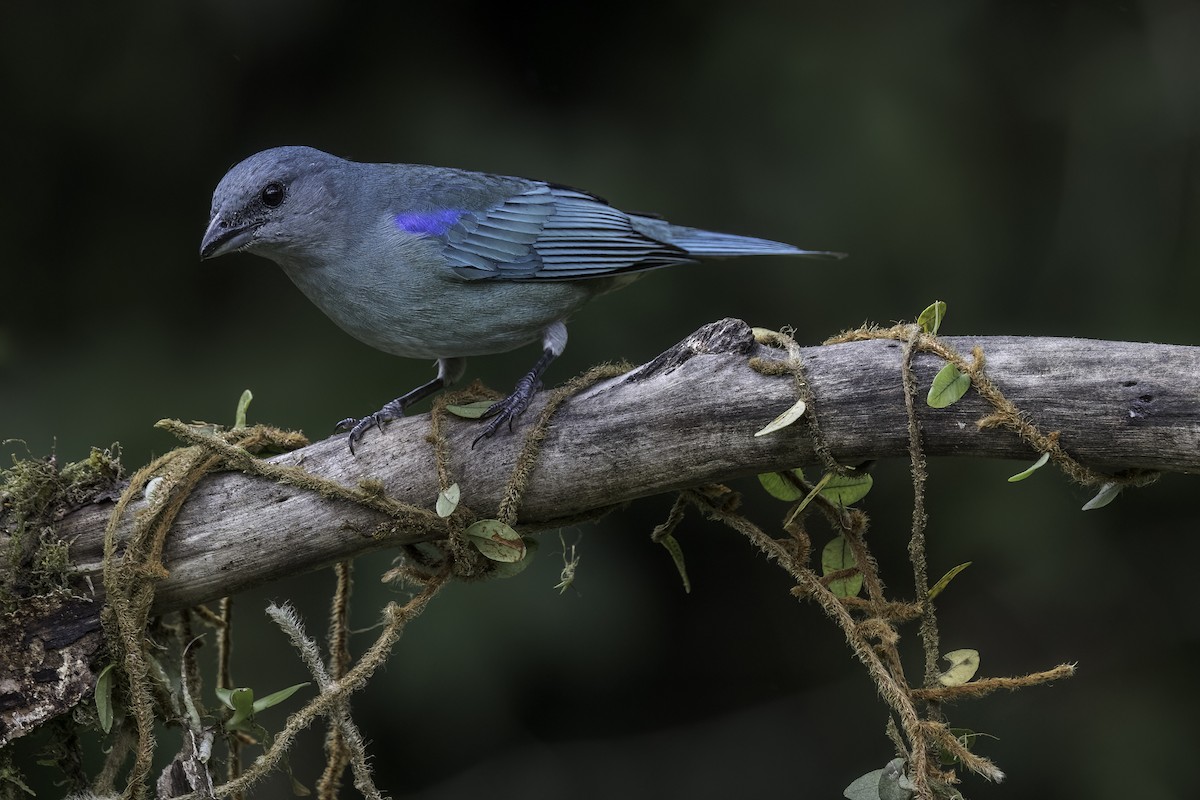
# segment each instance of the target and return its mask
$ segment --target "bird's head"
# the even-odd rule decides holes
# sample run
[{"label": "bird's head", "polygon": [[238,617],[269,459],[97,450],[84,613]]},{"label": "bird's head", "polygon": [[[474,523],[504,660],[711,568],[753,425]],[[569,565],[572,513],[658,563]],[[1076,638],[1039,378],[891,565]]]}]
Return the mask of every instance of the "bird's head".
[{"label": "bird's head", "polygon": [[319,248],[330,232],[331,221],[336,218],[339,197],[338,186],[357,165],[313,148],[290,146],[265,150],[249,157],[229,170],[214,191],[209,223],[201,243],[200,254],[203,260],[232,252],[246,251],[277,260],[290,254],[302,255]]}]

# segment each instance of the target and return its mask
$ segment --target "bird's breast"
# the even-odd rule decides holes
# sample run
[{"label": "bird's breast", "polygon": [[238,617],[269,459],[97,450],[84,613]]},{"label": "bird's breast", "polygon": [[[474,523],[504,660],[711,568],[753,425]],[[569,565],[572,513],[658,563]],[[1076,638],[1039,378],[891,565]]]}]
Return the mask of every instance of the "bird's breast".
[{"label": "bird's breast", "polygon": [[343,330],[368,345],[395,355],[417,358],[463,357],[506,352],[538,339],[546,326],[564,318],[588,300],[598,287],[582,282],[560,282],[465,280],[456,275],[442,256],[442,242],[435,237],[404,234],[392,229],[337,256],[321,259],[290,259],[280,265],[301,291]]}]

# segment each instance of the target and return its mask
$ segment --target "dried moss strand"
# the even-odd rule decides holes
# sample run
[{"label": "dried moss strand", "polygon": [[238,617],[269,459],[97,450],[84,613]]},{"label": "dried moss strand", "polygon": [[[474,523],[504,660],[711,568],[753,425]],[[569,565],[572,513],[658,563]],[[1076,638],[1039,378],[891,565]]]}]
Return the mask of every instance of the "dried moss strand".
[{"label": "dried moss strand", "polygon": [[572,396],[602,380],[618,376],[628,372],[631,367],[628,363],[605,363],[593,367],[554,390],[540,413],[536,422],[526,435],[522,450],[513,468],[509,481],[504,490],[497,514],[498,519],[510,525],[514,524],[518,516],[523,497],[537,463],[538,455],[547,432],[550,420],[560,406]]},{"label": "dried moss strand", "polygon": [[430,413],[430,430],[425,439],[434,446],[435,464],[438,476],[439,490],[446,490],[453,482],[450,458],[450,449],[447,433],[447,423],[452,416],[446,408],[451,405],[459,405],[480,400],[497,400],[502,398],[500,394],[482,384],[478,379],[464,388],[449,392],[444,392],[435,397]]},{"label": "dried moss strand", "polygon": [[[329,677],[336,681],[344,677],[351,663],[349,644],[349,601],[352,588],[352,561],[340,562],[333,567],[338,582],[331,605],[329,632],[329,646],[330,656]],[[317,784],[317,795],[320,800],[334,800],[338,797],[342,775],[351,760],[344,733],[344,723],[349,721],[348,708],[338,715],[343,718],[329,724],[325,742],[326,766]]]},{"label": "dried moss strand", "polygon": [[910,469],[913,487],[913,504],[908,552],[913,571],[916,598],[922,609],[919,633],[923,646],[925,664],[923,681],[926,686],[933,685],[938,676],[939,633],[933,605],[928,599],[929,589],[925,533],[928,520],[925,504],[927,477],[927,464],[923,450],[920,425],[916,415],[915,402],[917,389],[915,373],[912,368],[912,360],[915,348],[921,336],[920,329],[914,324],[902,350],[902,383],[908,426]]},{"label": "dried moss strand", "polygon": [[383,513],[410,529],[428,532],[430,538],[438,538],[448,533],[448,524],[432,511],[408,504],[398,502],[381,493],[346,487],[338,483],[314,475],[299,467],[275,464],[258,458],[239,445],[224,441],[221,437],[197,430],[176,420],[163,420],[156,424],[181,439],[192,443],[220,456],[224,465],[286,485],[316,493],[323,497],[352,503]]},{"label": "dried moss strand", "polygon": [[920,797],[931,797],[928,775],[931,765],[926,740],[918,734],[921,721],[911,697],[911,691],[901,675],[894,675],[879,657],[871,643],[862,635],[857,623],[837,596],[824,586],[815,572],[794,562],[784,546],[740,514],[730,513],[710,502],[700,493],[687,491],[689,499],[701,507],[710,517],[723,523],[746,536],[764,552],[787,570],[799,584],[805,594],[814,598],[825,613],[837,623],[855,655],[868,671],[880,694],[899,716],[903,727],[910,737],[911,776]]},{"label": "dried moss strand", "polygon": [[[367,800],[382,800],[382,795],[374,784],[367,761],[365,741],[351,718],[348,698],[344,698],[328,715],[329,724],[339,731],[339,747],[344,750],[347,762],[353,767],[356,787]],[[321,657],[316,643],[306,635],[298,617],[290,605],[279,606],[271,605],[266,612],[288,636],[315,680],[321,692],[328,691],[334,684],[334,680],[321,662]],[[340,771],[331,782],[328,778],[328,764],[326,773],[318,784],[318,798],[336,797],[340,786]]]},{"label": "dried moss strand", "polygon": [[793,335],[794,329],[787,327],[778,332],[765,330],[756,331],[756,338],[762,344],[787,351],[788,356],[783,362],[756,357],[750,359],[749,366],[760,374],[769,375],[792,375],[797,397],[805,402],[807,410],[800,421],[807,431],[815,454],[824,469],[835,474],[844,474],[846,468],[837,462],[820,428],[815,398],[804,368],[801,348]]},{"label": "dried moss strand", "polygon": [[[1053,462],[1070,478],[1078,484],[1095,488],[1112,482],[1141,487],[1158,479],[1158,472],[1134,470],[1117,475],[1108,475],[1088,468],[1069,455],[1059,443],[1058,432],[1043,433],[999,388],[986,373],[986,361],[981,347],[972,349],[973,361],[967,359],[937,336],[921,333],[916,339],[916,350],[930,353],[954,365],[962,372],[970,376],[973,387],[980,397],[993,407],[995,412],[978,421],[979,428],[1003,427],[1011,431],[1028,444],[1036,452],[1049,454]],[[911,336],[913,325],[900,324],[889,328],[870,326],[843,332],[826,340],[822,344],[834,344],[881,339],[887,339],[905,342]]]},{"label": "dried moss strand", "polygon": [[[377,668],[385,662],[407,623],[417,616],[444,585],[447,579],[444,575],[435,580],[431,580],[419,594],[402,607],[390,602],[384,610],[385,626],[381,634],[358,662],[342,680],[333,682],[328,690],[321,693],[302,709],[289,717],[286,727],[276,737],[267,751],[260,755],[246,772],[237,779],[214,789],[215,797],[226,797],[247,789],[275,768],[286,753],[295,737],[319,717],[329,714],[350,694],[362,688]],[[194,795],[188,795],[185,800],[201,800]]]},{"label": "dried moss strand", "polygon": [[[202,477],[223,464],[223,456],[198,444],[178,449],[155,460],[135,474],[110,515],[104,538],[103,580],[106,592],[106,607],[101,617],[109,631],[108,641],[117,651],[117,658],[126,679],[130,710],[137,736],[134,760],[127,779],[123,797],[135,800],[145,798],[155,744],[153,732],[153,685],[149,676],[148,646],[145,633],[155,593],[156,582],[169,575],[161,562],[166,536],[190,493]],[[130,503],[145,492],[151,480],[161,479],[147,498],[147,505],[135,517],[121,555],[117,553],[117,530]],[[259,429],[249,429],[229,435],[241,441],[264,442],[270,440],[270,433]]]},{"label": "dried moss strand", "polygon": [[[103,578],[107,601],[106,625],[117,630],[108,640],[119,652],[118,660],[126,679],[130,709],[137,735],[134,757],[123,796],[135,800],[145,797],[155,744],[153,732],[153,704],[145,632],[157,580],[167,575],[161,563],[162,544],[170,525],[182,504],[181,499],[195,482],[187,479],[193,472],[211,462],[211,458],[198,448],[184,448],[157,459],[135,475],[117,503],[106,527]],[[158,472],[169,472],[175,479],[174,483],[165,482],[153,494],[148,505],[135,518],[132,532],[120,557],[116,553],[116,528],[131,500],[143,492],[145,486]]]},{"label": "dried moss strand", "polygon": [[1061,664],[1051,669],[1014,677],[981,678],[961,685],[947,687],[941,686],[929,687],[913,690],[913,697],[922,700],[948,702],[956,700],[980,698],[1001,690],[1013,691],[1072,677],[1076,671],[1076,664]]}]

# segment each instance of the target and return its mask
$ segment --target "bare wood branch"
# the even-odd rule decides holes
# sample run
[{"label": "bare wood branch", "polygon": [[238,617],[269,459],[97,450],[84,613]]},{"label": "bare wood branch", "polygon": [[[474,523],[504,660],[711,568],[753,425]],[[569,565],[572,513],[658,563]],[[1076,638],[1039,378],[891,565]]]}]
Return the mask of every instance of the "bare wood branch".
[{"label": "bare wood branch", "polygon": [[[701,329],[663,355],[626,376],[604,382],[568,400],[552,420],[521,508],[521,523],[544,522],[675,489],[813,462],[813,443],[800,424],[757,439],[753,434],[798,398],[790,375],[767,377],[747,366],[751,356],[781,360],[783,352],[756,344],[748,327],[738,320],[724,320]],[[990,377],[1043,431],[1060,431],[1063,448],[1089,467],[1110,471],[1134,468],[1187,472],[1200,469],[1200,348],[1059,338],[950,337],[943,340],[965,354],[976,344],[985,350]],[[171,575],[158,585],[155,610],[161,612],[197,605],[284,576],[310,571],[365,552],[414,542],[411,532],[372,538],[386,518],[380,513],[237,472],[207,477],[189,499],[172,530],[163,559]],[[900,377],[901,343],[874,340],[802,349],[802,359],[824,439],[834,457],[844,465],[908,454],[907,426]],[[353,457],[341,435],[274,459],[348,486],[376,478],[395,500],[432,509],[438,490],[427,414],[390,423],[384,431],[369,433]],[[449,427],[453,470],[465,503],[483,515],[496,509],[527,429],[538,414],[536,404],[509,435],[502,433],[472,449],[476,424],[457,419]],[[1036,455],[1010,432],[978,429],[976,421],[992,410],[971,391],[957,405],[936,411],[918,403],[926,454],[1029,459]],[[112,503],[102,503],[72,512],[60,525],[80,574],[99,586],[103,531]],[[943,362],[932,355],[918,355],[913,364],[923,391]]]},{"label": "bare wood branch", "polygon": [[[523,522],[545,521],[683,487],[813,462],[812,443],[799,425],[759,439],[752,434],[796,401],[791,377],[765,377],[747,366],[748,357],[781,358],[781,352],[755,344],[745,324],[735,321],[701,329],[669,354],[696,352],[677,365],[643,369],[600,385],[567,402],[552,421],[520,513]],[[947,339],[961,353],[982,345],[994,380],[1044,431],[1060,430],[1063,446],[1084,464],[1111,471],[1136,467],[1180,472],[1200,469],[1200,348],[1053,338],[988,337]],[[231,472],[204,480],[178,519],[163,561],[172,573],[157,589],[159,611],[211,600],[275,578],[322,567],[358,553],[412,541],[403,535],[384,542],[368,538],[385,519],[383,515]],[[880,340],[802,350],[821,428],[835,459],[844,464],[907,455],[907,425],[899,379],[900,345]],[[275,459],[350,486],[369,478],[381,479],[389,495],[402,502],[432,508],[438,489],[425,415],[400,420],[367,437],[354,457],[340,435]],[[464,503],[485,514],[497,506],[536,406],[510,436],[502,433],[471,450],[476,424],[464,420],[450,427],[454,466]],[[1007,431],[979,431],[974,423],[991,410],[970,392],[959,404],[939,411],[919,405],[927,454],[1030,459],[1036,455]],[[62,534],[76,540],[71,554],[79,568],[98,578],[103,524],[108,504],[82,510],[64,520]],[[914,360],[920,386],[927,387],[943,362],[929,355]]]}]

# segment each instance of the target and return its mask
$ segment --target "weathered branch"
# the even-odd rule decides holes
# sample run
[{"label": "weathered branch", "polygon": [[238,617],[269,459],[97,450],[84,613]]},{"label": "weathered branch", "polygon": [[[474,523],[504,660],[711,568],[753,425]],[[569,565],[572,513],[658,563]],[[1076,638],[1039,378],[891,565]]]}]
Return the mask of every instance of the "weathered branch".
[{"label": "weathered branch", "polygon": [[[786,354],[757,344],[744,322],[726,320],[709,325],[634,373],[600,384],[568,400],[551,422],[521,508],[520,522],[544,522],[679,488],[813,462],[813,441],[802,424],[757,439],[752,434],[797,400],[792,376],[765,376],[747,365],[752,356],[779,360]],[[1188,472],[1200,468],[1200,348],[1058,338],[950,337],[943,341],[965,353],[978,344],[987,356],[987,372],[998,386],[1043,431],[1060,431],[1060,444],[1079,461],[1098,470],[1145,469]],[[413,542],[412,533],[371,537],[387,519],[384,514],[242,473],[224,473],[206,478],[191,496],[172,529],[163,560],[171,575],[158,584],[155,609],[160,612],[192,606],[284,576],[313,570],[367,551]],[[908,430],[900,379],[901,343],[889,339],[804,348],[802,358],[822,436],[834,458],[844,465],[908,454]],[[370,432],[352,457],[341,435],[274,459],[351,487],[368,478],[381,481],[388,495],[401,502],[432,508],[438,489],[427,414],[391,422],[383,432]],[[536,404],[509,435],[502,433],[472,449],[477,424],[456,418],[448,427],[454,478],[461,486],[463,502],[484,515],[496,509],[527,429],[538,415]],[[1036,455],[1013,434],[1003,430],[980,430],[975,423],[992,410],[972,392],[952,407],[935,411],[918,402],[926,454],[1031,459]],[[71,513],[60,525],[81,575],[99,589],[103,532],[112,504],[103,502]],[[913,359],[922,392],[944,362],[921,353]],[[12,725],[0,707],[0,735]],[[81,634],[97,627],[75,622]]]},{"label": "weathered branch", "polygon": [[[547,521],[674,489],[813,462],[812,443],[800,425],[757,439],[752,434],[797,399],[791,377],[765,377],[747,366],[749,356],[780,359],[780,351],[757,345],[743,323],[731,321],[704,328],[668,353],[630,375],[603,383],[568,401],[552,421],[522,507],[521,521]],[[982,345],[995,383],[1044,431],[1060,431],[1062,445],[1080,461],[1102,471],[1138,468],[1185,472],[1200,468],[1200,348],[1056,338],[947,338],[961,353]],[[203,481],[178,519],[163,560],[172,575],[157,587],[158,610],[187,607],[281,577],[321,567],[355,554],[412,541],[404,536],[380,542],[367,537],[385,520],[383,515],[241,474],[227,473]],[[907,424],[900,384],[900,344],[878,340],[802,350],[820,428],[834,457],[843,464],[907,455]],[[402,502],[431,508],[438,491],[426,415],[396,421],[366,438],[354,457],[340,435],[274,459],[351,486],[366,478],[380,479],[389,495]],[[512,432],[470,447],[477,425],[464,420],[450,426],[454,472],[465,503],[483,514],[496,508],[536,406]],[[918,403],[927,454],[1031,459],[1035,455],[1010,432],[978,429],[974,423],[990,411],[972,392],[951,408],[936,411]],[[74,541],[73,558],[80,569],[98,578],[102,531],[110,506],[104,504],[81,510],[63,521],[61,533]],[[943,362],[930,355],[918,355],[914,363],[920,386],[927,387]]]}]

